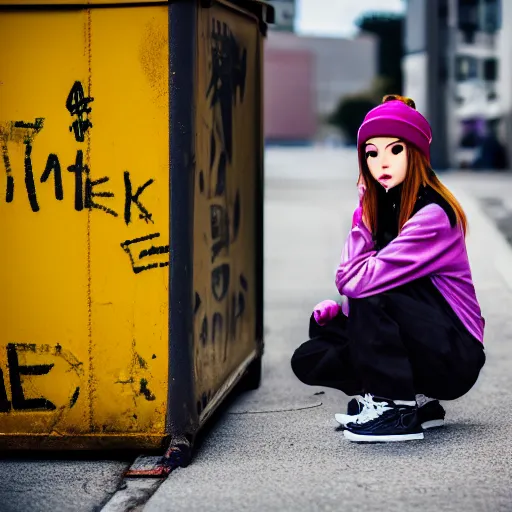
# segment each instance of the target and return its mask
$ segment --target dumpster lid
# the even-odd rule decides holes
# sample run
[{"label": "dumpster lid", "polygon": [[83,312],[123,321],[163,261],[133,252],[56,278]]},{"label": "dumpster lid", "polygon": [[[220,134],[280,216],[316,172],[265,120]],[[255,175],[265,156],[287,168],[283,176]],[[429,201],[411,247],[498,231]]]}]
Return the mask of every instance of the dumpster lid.
[{"label": "dumpster lid", "polygon": [[[246,9],[258,15],[259,18],[266,23],[271,24],[275,22],[275,8],[266,1],[262,0],[227,0],[228,2]],[[210,0],[206,2],[212,4],[216,1],[214,0]]]},{"label": "dumpster lid", "polygon": [[[165,4],[172,3],[172,0],[0,0],[0,7],[7,6],[17,7],[28,6],[36,6],[73,7],[101,5],[132,4]],[[274,23],[275,19],[275,10],[269,3],[263,0],[226,0],[231,4],[239,6],[257,15],[260,19],[266,23]],[[202,5],[208,7],[212,5],[218,0],[201,0]]]},{"label": "dumpster lid", "polygon": [[5,6],[56,6],[67,7],[80,6],[103,5],[130,4],[144,4],[149,3],[153,4],[157,3],[165,4],[169,3],[169,0],[0,0],[0,7]]}]

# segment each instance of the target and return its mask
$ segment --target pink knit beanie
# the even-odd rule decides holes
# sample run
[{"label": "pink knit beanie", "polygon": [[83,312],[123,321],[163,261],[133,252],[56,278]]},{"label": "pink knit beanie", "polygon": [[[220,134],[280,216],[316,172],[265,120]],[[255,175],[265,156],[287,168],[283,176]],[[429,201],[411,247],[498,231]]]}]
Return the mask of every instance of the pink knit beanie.
[{"label": "pink knit beanie", "polygon": [[381,104],[369,111],[359,129],[357,141],[358,151],[360,155],[366,141],[374,137],[394,137],[399,138],[417,147],[430,162],[430,144],[432,140],[432,135],[431,128],[427,120],[418,111],[399,100],[391,100]]}]

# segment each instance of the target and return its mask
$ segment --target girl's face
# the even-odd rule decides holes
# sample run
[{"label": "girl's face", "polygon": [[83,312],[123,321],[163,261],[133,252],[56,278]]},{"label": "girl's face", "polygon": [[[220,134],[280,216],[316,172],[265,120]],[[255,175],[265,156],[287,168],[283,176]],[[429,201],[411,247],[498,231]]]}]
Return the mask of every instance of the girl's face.
[{"label": "girl's face", "polygon": [[371,174],[376,181],[387,190],[391,189],[404,181],[406,174],[408,161],[406,147],[405,143],[399,139],[386,137],[375,137],[367,141],[365,147],[365,158]]}]

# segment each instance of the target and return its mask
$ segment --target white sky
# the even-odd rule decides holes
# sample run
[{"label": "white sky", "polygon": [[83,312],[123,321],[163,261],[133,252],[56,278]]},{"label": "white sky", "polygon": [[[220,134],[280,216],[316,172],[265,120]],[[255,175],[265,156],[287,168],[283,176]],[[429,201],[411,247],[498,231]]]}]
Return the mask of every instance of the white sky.
[{"label": "white sky", "polygon": [[400,13],[405,11],[405,0],[296,0],[296,32],[303,34],[331,36],[351,37],[358,31],[354,23],[361,14],[370,11],[383,11]]}]

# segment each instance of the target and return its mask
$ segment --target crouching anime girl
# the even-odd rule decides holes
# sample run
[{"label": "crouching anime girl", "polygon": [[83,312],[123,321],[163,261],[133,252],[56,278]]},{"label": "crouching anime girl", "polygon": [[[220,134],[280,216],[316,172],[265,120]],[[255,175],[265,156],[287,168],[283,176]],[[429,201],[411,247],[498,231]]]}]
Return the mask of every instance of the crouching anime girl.
[{"label": "crouching anime girl", "polygon": [[336,414],[336,420],[343,426],[345,438],[357,442],[395,441],[423,439],[423,429],[444,425],[445,412],[438,400],[454,400],[466,394],[475,384],[486,359],[483,346],[484,321],[474,289],[465,243],[466,219],[460,204],[435,175],[430,166],[431,129],[426,119],[417,111],[412,100],[398,96],[387,96],[382,103],[367,114],[358,132],[359,182],[360,199],[336,274],[336,285],[339,293],[347,298],[342,305],[327,299],[316,306],[310,321],[309,340],[296,349],[291,361],[293,371],[302,382],[310,385],[332,387],[356,397],[349,402],[347,414]]}]

